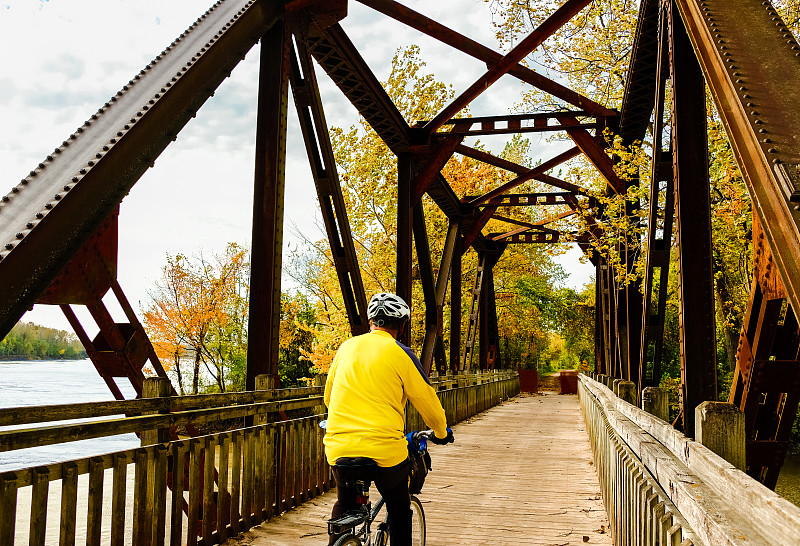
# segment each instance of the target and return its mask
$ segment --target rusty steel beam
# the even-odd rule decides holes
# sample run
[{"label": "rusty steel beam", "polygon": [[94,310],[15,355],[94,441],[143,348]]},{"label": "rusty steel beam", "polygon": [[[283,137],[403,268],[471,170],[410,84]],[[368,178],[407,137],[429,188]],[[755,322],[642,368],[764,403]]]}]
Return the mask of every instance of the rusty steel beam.
[{"label": "rusty steel beam", "polygon": [[[537,193],[513,194],[505,194],[494,198],[478,207],[490,206],[507,207],[530,206],[541,205],[545,206],[562,205],[568,205],[572,206],[577,204],[577,194],[570,192],[541,192]],[[467,196],[463,199],[469,201],[479,196]]]},{"label": "rusty steel beam", "polygon": [[568,0],[527,36],[504,57],[491,65],[489,70],[424,126],[425,130],[430,133],[437,131],[440,127],[486,90],[490,86],[517,64],[591,2],[591,0]]},{"label": "rusty steel beam", "polygon": [[284,198],[289,67],[288,34],[284,22],[280,20],[265,34],[261,41],[256,140],[251,256],[251,266],[246,383],[245,390],[255,390],[256,375],[268,374],[276,381],[279,377],[278,371]]},{"label": "rusty steel beam", "polygon": [[567,131],[568,134],[579,148],[606,180],[610,189],[616,194],[625,193],[626,185],[625,181],[619,177],[614,169],[612,159],[605,153],[605,145],[602,134],[594,136],[584,129],[580,128],[576,120],[569,118],[562,118],[560,121]]},{"label": "rusty steel beam", "polygon": [[[521,175],[530,173],[531,169],[504,159],[496,157],[489,153],[460,144],[456,147],[455,151],[460,154],[509,171]],[[557,178],[537,171],[536,173],[532,175],[532,179],[537,180],[558,188],[567,190],[577,194],[586,195],[587,191],[579,187]],[[478,195],[462,199],[468,202],[477,199]],[[576,156],[579,151],[575,150]]]},{"label": "rusty steel beam", "polygon": [[[470,201],[468,204],[473,207],[486,203],[494,198],[499,196],[529,180],[534,179],[559,165],[564,162],[578,155],[580,151],[579,147],[574,147],[529,170],[525,173],[521,174],[512,180],[485,194]],[[575,193],[583,193],[582,189],[574,185],[568,183],[557,186]]]},{"label": "rusty steel beam", "polygon": [[501,158],[496,157],[489,153],[484,151],[475,149],[462,144],[460,144],[455,148],[455,152],[470,158],[475,159],[496,167],[518,174],[522,174],[529,171],[529,168]]},{"label": "rusty steel beam", "polygon": [[291,46],[291,86],[315,184],[318,199],[344,304],[350,325],[351,335],[358,335],[370,331],[366,313],[367,301],[338,174],[332,146],[312,60],[302,36],[298,34],[295,48]]},{"label": "rusty steel beam", "polygon": [[422,197],[436,182],[437,178],[441,177],[440,171],[453,155],[454,151],[460,144],[463,137],[449,137],[440,140],[431,145],[431,152],[426,161],[421,161],[420,154],[417,154],[416,162],[419,166],[418,173],[412,183],[413,189],[412,202],[417,203]]},{"label": "rusty steel beam", "polygon": [[457,221],[452,221],[452,225],[456,226],[457,233],[453,245],[453,253],[451,270],[450,295],[450,338],[449,343],[450,365],[449,370],[455,375],[461,368],[461,331],[463,310],[462,309],[462,266],[463,244],[462,238],[460,234],[461,228]]},{"label": "rusty steel beam", "polygon": [[516,244],[535,243],[539,244],[550,243],[556,243],[561,242],[561,233],[548,231],[547,232],[539,231],[532,232],[530,231],[524,231],[511,234],[490,234],[486,237],[490,240],[511,244]]},{"label": "rusty steel beam", "polygon": [[3,288],[0,300],[0,337],[4,336],[55,277],[60,269],[120,202],[137,181],[262,35],[279,17],[277,2],[230,0],[215,5],[161,53],[36,167],[0,203],[0,284]]},{"label": "rusty steel beam", "polygon": [[[645,274],[643,276],[643,291],[642,328],[640,344],[640,390],[645,387],[648,353],[652,350],[650,386],[659,386],[661,378],[661,365],[664,337],[664,323],[666,314],[667,290],[670,262],[675,199],[673,178],[672,159],[670,149],[664,150],[662,144],[665,133],[664,111],[665,105],[665,85],[669,72],[666,18],[660,18],[655,93],[655,116],[653,122],[653,151],[651,169],[651,185],[649,199],[648,235]],[[656,269],[658,269],[658,297],[653,302],[653,292]],[[664,207],[660,208],[662,185],[664,194]]]},{"label": "rusty steel beam", "polygon": [[[558,113],[513,115],[485,117],[465,118],[452,119],[443,125],[452,127],[449,131],[436,132],[436,136],[440,136],[457,134],[466,137],[492,135],[515,134],[555,131],[564,131],[564,126],[547,123],[551,120],[558,121],[565,117],[575,120],[578,128],[587,129],[596,129],[605,127],[604,123],[592,123],[580,122],[574,118],[587,116],[587,112],[557,112]],[[475,124],[480,124],[479,128],[473,128]],[[424,126],[425,122],[419,122]]]},{"label": "rusty steel beam", "polygon": [[631,58],[626,79],[619,124],[619,133],[625,143],[629,144],[637,140],[644,140],[654,106],[653,99],[656,92],[656,66],[659,47],[659,0],[641,0],[639,9]]},{"label": "rusty steel beam", "polygon": [[[452,47],[485,62],[489,67],[497,64],[504,56],[468,38],[396,2],[389,0],[357,0],[363,4],[403,23]],[[596,116],[611,116],[616,115],[615,111],[607,108],[568,88],[524,66],[517,64],[509,69],[508,73],[513,76],[573,105],[583,109]]]},{"label": "rusty steel beam", "polygon": [[788,299],[796,313],[800,310],[800,213],[796,208],[796,202],[800,196],[800,177],[797,170],[800,163],[800,94],[796,84],[800,79],[799,45],[770,3],[745,0],[710,1],[702,5],[695,0],[677,0],[677,5],[734,152],[735,157],[753,201],[753,209],[764,227],[764,232],[787,292]]},{"label": "rusty steel beam", "polygon": [[694,410],[702,401],[717,401],[715,304],[711,258],[711,228],[705,95],[705,84],[702,73],[679,15],[670,5],[668,13],[670,44],[670,70],[672,105],[672,140],[678,244],[680,345],[681,349],[682,408],[685,435],[694,437]]}]

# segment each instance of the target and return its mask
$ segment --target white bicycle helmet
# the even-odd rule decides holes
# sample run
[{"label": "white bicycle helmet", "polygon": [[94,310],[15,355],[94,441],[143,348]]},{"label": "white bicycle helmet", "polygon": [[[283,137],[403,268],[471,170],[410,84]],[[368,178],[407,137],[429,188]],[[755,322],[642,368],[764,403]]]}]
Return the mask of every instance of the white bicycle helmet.
[{"label": "white bicycle helmet", "polygon": [[406,322],[410,317],[410,308],[402,298],[392,293],[385,292],[376,294],[370,299],[367,310],[367,316],[369,320],[381,316],[395,318]]}]

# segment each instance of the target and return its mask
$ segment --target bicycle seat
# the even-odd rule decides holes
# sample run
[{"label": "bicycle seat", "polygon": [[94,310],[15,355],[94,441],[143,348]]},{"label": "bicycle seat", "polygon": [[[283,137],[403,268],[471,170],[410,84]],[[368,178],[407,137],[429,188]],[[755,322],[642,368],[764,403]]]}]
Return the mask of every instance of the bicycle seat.
[{"label": "bicycle seat", "polygon": [[367,486],[373,481],[378,465],[373,459],[365,457],[339,457],[334,466],[337,476],[346,483],[357,481],[363,481]]}]

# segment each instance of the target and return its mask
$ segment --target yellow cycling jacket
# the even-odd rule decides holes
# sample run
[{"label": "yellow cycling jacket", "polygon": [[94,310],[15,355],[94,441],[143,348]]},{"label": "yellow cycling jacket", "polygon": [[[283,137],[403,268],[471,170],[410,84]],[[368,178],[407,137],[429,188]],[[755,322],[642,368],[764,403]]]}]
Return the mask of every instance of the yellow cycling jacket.
[{"label": "yellow cycling jacket", "polygon": [[340,347],[330,367],[324,398],[328,410],[327,429],[324,441],[328,463],[333,465],[339,457],[370,457],[383,467],[390,467],[401,463],[407,456],[407,445],[404,435],[404,406],[409,399],[438,438],[445,438],[447,425],[445,413],[418,360],[411,350],[396,340],[387,332],[376,330],[347,340]]}]

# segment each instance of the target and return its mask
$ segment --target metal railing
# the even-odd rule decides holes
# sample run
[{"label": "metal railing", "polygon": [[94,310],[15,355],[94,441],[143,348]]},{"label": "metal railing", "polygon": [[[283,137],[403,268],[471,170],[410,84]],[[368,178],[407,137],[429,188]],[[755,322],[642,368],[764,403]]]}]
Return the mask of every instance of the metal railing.
[{"label": "metal railing", "polygon": [[[217,544],[328,490],[333,484],[322,443],[323,431],[317,425],[324,416],[321,387],[205,395],[181,396],[81,404],[0,409],[0,427],[25,424],[36,425],[23,429],[0,430],[0,452],[133,432],[158,440],[138,448],[58,463],[0,472],[0,544],[74,544],[76,540],[90,544],[180,545]],[[471,416],[520,392],[517,372],[484,372],[431,379],[452,424]],[[206,424],[251,417],[254,425],[166,442],[169,428]],[[409,405],[408,430],[422,428],[417,413]],[[111,419],[53,425],[53,421],[107,417]],[[305,413],[285,419],[286,412]]]},{"label": "metal railing", "polygon": [[800,509],[773,492],[702,445],[683,435],[666,422],[617,397],[608,387],[582,374],[579,383],[580,404],[587,425],[604,501],[615,545],[714,545],[796,544],[800,533]]}]

